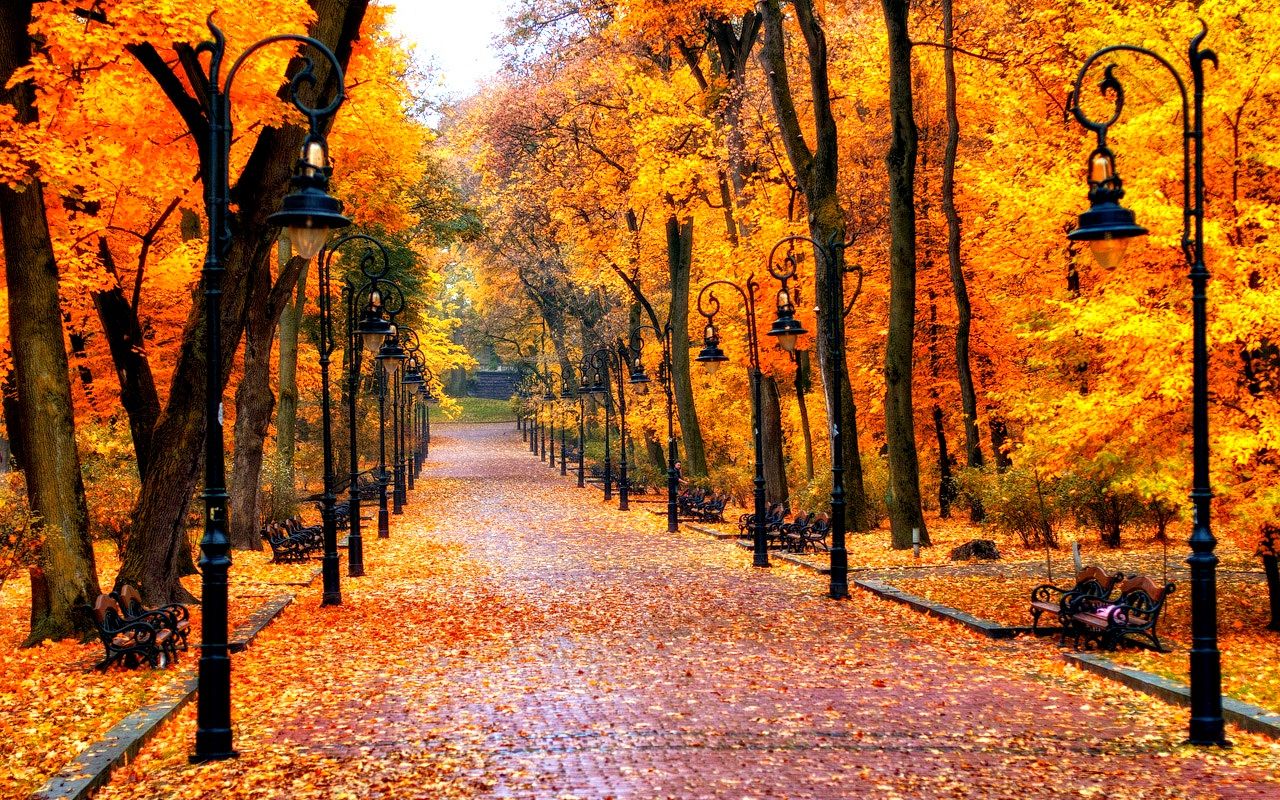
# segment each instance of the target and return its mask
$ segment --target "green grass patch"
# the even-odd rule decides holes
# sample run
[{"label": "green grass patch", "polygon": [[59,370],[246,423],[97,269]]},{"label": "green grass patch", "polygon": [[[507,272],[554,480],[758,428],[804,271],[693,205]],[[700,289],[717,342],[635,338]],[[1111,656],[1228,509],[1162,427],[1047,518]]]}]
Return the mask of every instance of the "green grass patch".
[{"label": "green grass patch", "polygon": [[510,401],[473,397],[450,398],[461,410],[459,415],[448,420],[455,422],[480,423],[499,422],[514,422],[515,418]]}]

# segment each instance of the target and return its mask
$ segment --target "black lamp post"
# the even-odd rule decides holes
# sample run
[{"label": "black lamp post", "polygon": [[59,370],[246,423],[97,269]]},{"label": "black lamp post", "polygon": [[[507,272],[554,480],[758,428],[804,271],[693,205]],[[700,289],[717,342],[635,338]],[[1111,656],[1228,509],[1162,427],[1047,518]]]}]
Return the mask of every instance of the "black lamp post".
[{"label": "black lamp post", "polygon": [[[696,358],[713,375],[728,358],[720,347],[720,337],[715,325],[715,317],[721,307],[713,290],[716,285],[728,286],[738,293],[743,300],[747,326],[747,335],[752,402],[754,469],[753,565],[757,567],[769,567],[765,521],[766,504],[762,454],[763,446],[761,414],[762,401],[761,394],[762,376],[759,359],[759,347],[756,323],[756,304],[755,295],[759,285],[753,277],[748,277],[745,288],[726,280],[715,280],[703,286],[698,294],[698,309],[707,321],[704,332],[704,346]],[[787,287],[787,280],[794,275],[794,263],[790,263],[791,273],[776,272],[771,260],[768,271],[783,284],[778,295],[780,316],[768,333],[778,338],[780,345],[790,344],[794,349],[795,337],[805,331],[792,316],[795,326],[786,323],[782,316],[784,304],[794,313]]]},{"label": "black lamp post", "polygon": [[592,377],[588,382],[584,371],[584,391],[598,397],[603,395],[602,401],[605,412],[604,437],[604,498],[607,502],[612,499],[612,471],[610,437],[612,400],[610,385],[609,352],[607,348],[600,348],[588,355],[585,360],[586,366]]},{"label": "black lamp post", "polygon": [[[822,301],[821,317],[827,326],[834,359],[834,376],[828,376],[826,396],[832,466],[832,486],[830,504],[830,525],[832,544],[829,554],[830,564],[830,583],[829,594],[832,599],[848,598],[848,562],[846,544],[846,506],[844,486],[843,435],[840,425],[843,401],[840,390],[839,376],[844,373],[843,274],[829,276],[827,296]],[[780,348],[795,353],[797,337],[807,333],[795,317],[794,296],[787,291],[786,282],[797,272],[793,249],[796,242],[808,242],[830,270],[836,263],[836,248],[841,247],[842,243],[824,245],[806,236],[793,235],[783,238],[774,245],[769,256],[769,272],[783,280],[783,287],[777,295],[777,317],[768,334],[776,337]],[[775,256],[784,244],[788,248],[781,270],[775,264]]]},{"label": "black lamp post", "polygon": [[391,329],[379,349],[375,360],[379,406],[379,512],[378,516],[379,538],[389,538],[388,487],[391,482],[391,475],[387,467],[386,428],[386,405],[392,381],[400,363],[406,356],[396,337],[395,312],[391,312]]},{"label": "black lamp post", "polygon": [[[360,264],[370,278],[383,272],[368,272],[377,262],[376,255],[380,253],[384,273],[387,266],[387,254],[380,241],[364,234],[348,234],[326,245],[319,255],[319,360],[321,371],[321,403],[323,462],[322,524],[324,548],[322,563],[323,605],[341,605],[341,596],[336,524],[334,509],[336,498],[336,470],[333,451],[331,393],[329,380],[331,356],[336,347],[333,325],[331,289],[332,262],[335,254],[350,243],[363,244],[368,249]],[[356,578],[363,574],[362,551],[359,529],[359,499],[353,478],[351,512],[352,527],[348,541],[350,562],[349,573]],[[346,286],[343,293],[348,297],[347,330],[346,341],[351,372],[357,373],[360,353],[351,298],[355,296]],[[354,427],[354,413],[350,421]]]},{"label": "black lamp post", "polygon": [[[381,243],[374,240],[381,258],[376,260],[368,255],[361,260],[361,271],[366,281],[360,287],[348,279],[345,288],[348,299],[348,324],[350,353],[348,377],[349,469],[349,508],[350,532],[348,540],[349,577],[364,576],[361,502],[358,479],[360,474],[356,422],[362,351],[375,358],[393,328],[386,316],[390,313],[396,313],[403,308],[403,295],[398,286],[384,278],[390,268],[389,255]],[[379,513],[379,537],[384,539],[387,535],[384,503]],[[364,306],[357,313],[357,304],[362,302]],[[379,380],[375,371],[374,380]]]},{"label": "black lamp post", "polygon": [[604,347],[598,348],[590,357],[593,365],[606,376],[605,380],[594,387],[597,392],[604,392],[606,400],[606,500],[611,498],[609,492],[610,472],[608,438],[608,409],[612,397],[611,382],[617,386],[619,428],[619,447],[620,451],[618,484],[619,510],[628,511],[629,505],[627,405],[625,387],[628,382],[635,384],[646,384],[649,379],[641,369],[638,373],[632,366],[632,359],[630,351],[620,338],[614,348]]},{"label": "black lamp post", "polygon": [[430,414],[430,407],[438,402],[438,397],[431,385],[435,380],[435,375],[427,370],[429,381],[424,387],[425,396],[423,406],[423,459],[429,458],[429,450],[431,439]]},{"label": "black lamp post", "polygon": [[588,379],[587,368],[584,361],[581,371],[582,380],[579,384],[579,388],[577,393],[578,407],[577,411],[578,432],[577,447],[578,445],[577,484],[578,488],[585,488],[585,398],[588,393],[587,383]]},{"label": "black lamp post", "polygon": [[402,429],[405,443],[402,448],[401,457],[406,484],[405,503],[409,502],[407,492],[414,490],[415,466],[419,444],[418,439],[420,434],[417,416],[418,412],[417,399],[421,394],[425,383],[420,362],[421,348],[416,332],[406,327],[403,331],[408,344],[407,350],[408,356],[401,380],[406,399],[404,403]]},{"label": "black lamp post", "polygon": [[[678,532],[678,478],[676,473],[677,447],[674,428],[674,415],[675,411],[671,370],[671,325],[668,320],[661,332],[649,325],[640,326],[641,330],[646,329],[653,331],[660,344],[662,358],[659,371],[659,379],[664,391],[668,438],[667,471],[668,506],[667,510],[668,532]],[[633,370],[632,383],[642,383],[649,379],[645,376],[643,381],[637,381],[635,373],[644,374],[639,351],[635,359],[636,370]]]},{"label": "black lamp post", "polygon": [[542,399],[547,409],[547,413],[549,432],[549,464],[553,470],[556,466],[555,438],[556,432],[556,410],[557,396],[554,390],[554,375],[548,367],[545,378],[545,392]]},{"label": "black lamp post", "polygon": [[[569,426],[567,422],[561,424],[561,449],[560,472],[561,476],[567,476],[568,472],[567,460],[568,456],[567,445],[567,431]],[[561,380],[561,388],[560,399],[563,401],[570,401],[570,405],[573,400],[577,399],[578,393],[571,388],[570,383],[562,373]],[[572,411],[562,411],[562,415],[566,415]]]},{"label": "black lamp post", "polygon": [[289,229],[291,242],[299,256],[315,258],[330,230],[351,224],[341,212],[341,202],[328,194],[330,170],[323,129],[344,100],[343,71],[336,57],[321,41],[293,34],[275,35],[252,44],[234,61],[223,82],[220,72],[225,52],[225,36],[209,19],[212,39],[196,48],[210,55],[207,75],[198,68],[188,71],[204,104],[202,118],[207,124],[201,150],[206,213],[210,235],[203,272],[206,329],[204,523],[199,564],[202,578],[202,627],[198,676],[197,724],[192,763],[235,758],[230,712],[230,662],[228,640],[228,572],[232,562],[229,553],[222,406],[221,298],[224,273],[223,256],[230,246],[230,196],[229,153],[232,136],[230,92],[239,69],[248,57],[269,44],[289,41],[316,49],[333,68],[337,89],[328,106],[310,107],[300,95],[304,76],[312,76],[314,64],[309,57],[290,83],[290,101],[308,118],[309,128],[283,209],[269,218],[269,223]]},{"label": "black lamp post", "polygon": [[1079,227],[1068,235],[1069,240],[1087,242],[1100,265],[1107,269],[1119,266],[1128,240],[1146,233],[1129,210],[1120,205],[1124,192],[1113,152],[1107,147],[1107,133],[1123,111],[1125,95],[1113,64],[1106,67],[1098,89],[1115,104],[1111,117],[1101,122],[1090,119],[1080,106],[1083,81],[1091,67],[1100,59],[1115,52],[1128,52],[1150,57],[1171,73],[1178,87],[1182,101],[1183,183],[1184,222],[1182,248],[1190,273],[1193,313],[1193,486],[1190,497],[1194,505],[1193,529],[1189,542],[1192,552],[1187,561],[1190,567],[1192,647],[1190,653],[1190,702],[1189,743],[1200,745],[1226,745],[1222,710],[1220,654],[1217,641],[1216,542],[1210,527],[1211,497],[1209,462],[1207,316],[1206,287],[1209,275],[1204,258],[1204,66],[1207,61],[1217,67],[1217,54],[1201,46],[1208,32],[1202,21],[1202,30],[1189,41],[1188,58],[1193,87],[1189,98],[1183,75],[1168,60],[1147,48],[1124,44],[1103,47],[1084,61],[1075,81],[1069,107],[1080,124],[1097,135],[1097,146],[1088,158],[1089,210],[1079,216]]}]

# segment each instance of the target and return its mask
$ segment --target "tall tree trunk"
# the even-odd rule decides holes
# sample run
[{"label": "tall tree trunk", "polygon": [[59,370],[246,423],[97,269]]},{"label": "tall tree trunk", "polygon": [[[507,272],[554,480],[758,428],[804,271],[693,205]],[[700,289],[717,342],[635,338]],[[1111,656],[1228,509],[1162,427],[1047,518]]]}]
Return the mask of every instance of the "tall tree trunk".
[{"label": "tall tree trunk", "polygon": [[[179,584],[180,549],[188,546],[184,521],[200,468],[204,430],[205,319],[197,287],[175,365],[169,401],[157,425],[149,470],[133,514],[132,537],[127,541],[117,582],[126,581],[140,586],[147,604],[192,599]],[[263,129],[231,196],[237,209],[232,226],[234,234],[224,260],[225,272],[222,300],[222,379],[225,385],[247,319],[254,271],[265,270],[275,242],[274,230],[266,221],[285,193],[304,138],[303,129],[294,127]],[[332,48],[345,66],[368,4],[367,0],[311,0],[317,17],[309,33]],[[190,126],[199,141],[205,137],[208,123],[197,100],[185,91],[184,84],[160,54],[147,44],[128,48],[154,77]],[[316,83],[304,92],[304,96],[332,98],[335,78],[326,60],[317,58],[314,70]],[[286,276],[280,276],[285,285],[293,286]]]},{"label": "tall tree trunk", "polygon": [[691,266],[693,242],[693,223],[691,219],[680,221],[673,215],[667,220],[666,227],[671,294],[668,318],[672,329],[672,380],[685,456],[682,466],[689,475],[706,476],[708,471],[705,450],[692,388],[690,367],[688,326],[689,322]]},{"label": "tall tree trunk", "polygon": [[[33,175],[18,186],[0,183],[0,232],[3,236],[8,294],[9,336],[20,423],[8,430],[20,443],[30,509],[41,519],[40,580],[32,580],[31,629],[24,644],[29,646],[46,639],[60,639],[94,630],[85,608],[92,605],[99,591],[94,555],[88,533],[88,513],[76,443],[68,364],[58,294],[58,272],[47,222],[42,183]],[[0,17],[0,104],[12,107],[16,122],[29,126],[38,122],[34,82],[26,80],[10,85],[14,72],[30,64],[31,44],[28,33],[33,3],[15,2]]]},{"label": "tall tree trunk", "polygon": [[[844,349],[843,307],[829,308],[825,298],[830,296],[834,281],[842,282],[845,271],[845,214],[839,200],[838,130],[831,106],[828,73],[828,57],[824,29],[811,0],[796,0],[792,4],[807,47],[811,97],[817,143],[811,151],[804,137],[788,77],[781,0],[764,0],[757,7],[762,17],[764,34],[759,60],[765,73],[782,140],[809,209],[809,235],[826,249],[831,258],[816,257],[815,289],[819,303],[818,354],[829,418],[838,391],[840,395],[842,440],[845,472],[847,530],[866,531],[871,527],[858,442],[856,408],[847,369],[839,369],[839,355]],[[837,315],[840,323],[831,325],[829,315]]]},{"label": "tall tree trunk", "polygon": [[[960,219],[955,203],[955,173],[960,133],[957,104],[957,85],[953,46],[954,33],[953,0],[942,0],[943,44],[947,130],[941,187],[941,202],[947,224],[949,269],[958,315],[955,345],[957,372],[964,425],[967,467],[978,469],[984,466],[984,460],[977,420],[976,395],[969,349],[972,318],[972,312],[962,260]],[[971,495],[967,498],[972,521],[981,522],[985,514],[979,497]]]},{"label": "tall tree trunk", "polygon": [[[298,391],[296,378],[299,334],[305,303],[308,265],[304,264],[299,272],[295,300],[284,309],[279,324],[278,376],[279,388],[279,403],[276,422],[276,450],[272,481],[270,517],[276,520],[285,519],[297,511],[296,493],[295,462]],[[278,248],[277,261],[282,265],[288,262],[291,253],[287,232],[282,232]],[[337,383],[342,383],[341,378],[344,373],[339,371]]]},{"label": "tall tree trunk", "polygon": [[796,355],[796,364],[794,385],[801,422],[801,428],[803,443],[804,460],[807,480],[812,481],[814,477],[814,461],[812,435],[807,405],[807,394],[811,389],[811,371],[808,350],[797,350]]},{"label": "tall tree trunk", "polygon": [[784,446],[781,424],[780,395],[776,380],[770,375],[764,374],[762,378],[762,406],[761,410],[763,446],[763,465],[765,481],[766,497],[769,503],[782,503],[789,507],[789,494],[785,471]]},{"label": "tall tree trunk", "polygon": [[[275,402],[270,380],[271,355],[278,321],[301,279],[301,273],[307,262],[299,257],[281,262],[279,280],[273,285],[270,272],[265,269],[256,271],[246,331],[243,375],[236,393],[236,418],[234,430],[233,466],[229,497],[231,509],[229,536],[233,549],[262,549],[258,530],[261,502],[261,481],[265,443]],[[287,496],[293,497],[293,487],[288,487]]]},{"label": "tall tree trunk", "polygon": [[932,402],[932,415],[937,446],[938,471],[939,475],[938,505],[941,518],[946,519],[950,518],[951,506],[957,496],[956,482],[952,468],[952,457],[949,452],[945,428],[945,417],[940,401],[939,383],[940,379],[939,324],[937,318],[937,296],[935,290],[929,289],[930,324],[929,329],[929,355],[931,378],[930,395]]},{"label": "tall tree trunk", "polygon": [[918,456],[915,440],[912,383],[914,326],[916,309],[916,273],[914,183],[917,152],[917,132],[914,118],[911,76],[911,44],[908,28],[909,0],[881,0],[888,32],[890,99],[892,138],[886,157],[890,194],[890,291],[888,337],[885,360],[886,401],[885,410],[889,465],[888,509],[891,525],[891,544],[896,550],[912,547],[912,530],[918,529],[922,545],[930,543],[921,507]]},{"label": "tall tree trunk", "polygon": [[[148,468],[154,430],[161,408],[158,394],[146,350],[137,311],[126,298],[122,287],[118,283],[107,291],[93,293],[92,297],[119,381],[121,406],[128,417],[139,477],[144,478]],[[105,269],[112,275],[116,275],[116,264],[104,236],[99,243],[100,256]]]}]

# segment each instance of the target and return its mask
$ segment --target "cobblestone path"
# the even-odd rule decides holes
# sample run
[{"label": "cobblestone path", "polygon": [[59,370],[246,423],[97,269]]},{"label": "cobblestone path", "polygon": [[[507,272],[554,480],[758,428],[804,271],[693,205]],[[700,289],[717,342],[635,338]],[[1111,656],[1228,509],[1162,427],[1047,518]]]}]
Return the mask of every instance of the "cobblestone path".
[{"label": "cobblestone path", "polygon": [[[824,599],[820,580],[789,565],[756,571],[738,547],[693,533],[666,534],[663,519],[638,506],[623,514],[530,455],[508,425],[440,426],[409,514],[395,520],[391,541],[369,540],[369,577],[345,583],[345,610],[320,609],[304,598],[243,657],[294,667],[271,669],[250,688],[238,689],[237,741],[245,756],[215,775],[246,796],[588,798],[1028,798],[1099,797],[1122,798],[1278,797],[1273,746],[1235,730],[1236,749],[1225,754],[1181,747],[1186,712],[1065,669],[1040,648],[989,641],[860,594],[841,604]],[[158,751],[141,779],[170,786],[195,773]],[[319,694],[291,688],[291,676],[330,669],[337,677]],[[305,782],[299,768],[340,777]],[[317,622],[332,635],[307,633]],[[117,796],[161,796],[131,790]]]}]

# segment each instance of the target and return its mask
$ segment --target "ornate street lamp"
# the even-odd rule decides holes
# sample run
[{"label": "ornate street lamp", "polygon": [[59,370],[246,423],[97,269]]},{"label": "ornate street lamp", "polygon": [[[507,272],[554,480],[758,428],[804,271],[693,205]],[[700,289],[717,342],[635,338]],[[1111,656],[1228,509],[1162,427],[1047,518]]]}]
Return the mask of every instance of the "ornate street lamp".
[{"label": "ornate street lamp", "polygon": [[[833,599],[848,598],[848,562],[846,544],[846,504],[844,486],[843,437],[841,426],[843,400],[840,389],[840,381],[845,371],[843,312],[843,274],[829,276],[827,283],[827,296],[823,298],[819,316],[828,328],[827,337],[834,361],[833,375],[826,381],[826,393],[832,466],[832,485],[830,504],[831,547],[829,553],[829,596]],[[787,281],[796,273],[796,261],[793,250],[795,242],[808,242],[830,270],[837,262],[837,249],[842,243],[822,244],[806,236],[792,235],[779,240],[769,252],[769,272],[784,283],[778,294],[777,318],[767,334],[777,337],[779,346],[791,352],[795,352],[797,337],[807,333],[794,317],[793,293],[787,291]],[[784,244],[788,249],[780,268],[775,263],[775,256]]]},{"label": "ornate street lamp", "polygon": [[375,372],[379,406],[379,461],[378,470],[379,492],[378,538],[389,538],[388,494],[387,490],[390,483],[390,472],[387,468],[386,425],[386,405],[392,381],[400,364],[406,356],[396,337],[395,315],[403,306],[402,296],[400,307],[391,312],[391,332],[387,335],[379,349],[375,361],[377,365]]},{"label": "ornate street lamp", "polygon": [[619,510],[629,511],[629,492],[627,440],[627,410],[625,384],[630,383],[639,385],[646,384],[649,380],[641,368],[638,373],[633,367],[630,351],[619,337],[613,348],[601,347],[591,354],[590,360],[598,375],[603,373],[605,380],[594,387],[597,393],[605,394],[606,412],[606,440],[605,459],[606,485],[605,500],[610,499],[610,460],[608,442],[608,414],[611,395],[610,381],[617,386],[620,454],[618,484]]},{"label": "ornate street lamp", "polygon": [[556,432],[556,410],[557,396],[554,390],[554,375],[548,366],[546,371],[545,382],[545,391],[542,399],[547,409],[549,429],[549,464],[553,470],[556,466],[555,436]]},{"label": "ornate street lamp", "polygon": [[[361,503],[359,480],[360,476],[357,429],[357,409],[361,372],[361,356],[365,353],[375,357],[393,328],[385,316],[402,311],[404,303],[403,294],[397,285],[385,278],[390,269],[390,256],[380,241],[371,239],[375,247],[362,258],[360,265],[363,282],[358,285],[349,278],[343,288],[347,299],[349,366],[347,377],[347,394],[349,469],[348,500],[349,504],[348,577],[364,577]],[[384,539],[386,535],[385,504],[379,515],[379,536]]]},{"label": "ornate street lamp", "polygon": [[[336,479],[332,435],[332,417],[329,369],[332,354],[337,346],[333,325],[331,286],[332,262],[335,254],[350,243],[364,244],[367,250],[361,262],[362,269],[368,270],[377,264],[376,254],[381,253],[384,270],[387,263],[387,254],[382,244],[371,236],[357,233],[343,236],[321,250],[319,260],[319,360],[321,375],[321,405],[323,464],[322,525],[324,549],[322,563],[323,605],[340,605],[341,597],[336,522],[334,510],[336,498]],[[348,542],[350,557],[350,575],[357,577],[363,574],[362,556],[359,529],[359,492],[354,490],[349,519],[353,520]],[[360,348],[354,337],[354,316],[351,312],[352,303],[348,298],[347,331],[346,342],[351,370],[357,370]],[[369,277],[380,272],[366,273]]]},{"label": "ornate street lamp", "polygon": [[401,417],[401,438],[400,461],[403,465],[403,476],[406,484],[403,502],[408,503],[408,492],[414,489],[416,449],[417,423],[414,415],[417,411],[416,399],[425,384],[419,364],[421,349],[417,333],[411,329],[405,327],[402,332],[408,344],[406,348],[408,356],[401,379],[402,391],[405,399],[402,404]]},{"label": "ornate street lamp", "polygon": [[384,386],[391,399],[391,464],[390,477],[392,513],[396,515],[402,515],[405,498],[405,481],[401,457],[403,445],[402,435],[403,431],[402,422],[403,390],[400,378],[409,355],[401,343],[402,334],[398,325],[393,323],[392,332],[380,349],[377,359],[384,372]]},{"label": "ornate street lamp", "polygon": [[[561,429],[561,453],[560,472],[561,476],[567,476],[567,434],[568,424],[562,424]],[[561,388],[560,399],[563,401],[570,401],[570,410],[572,407],[572,401],[578,399],[578,393],[572,389],[568,380],[562,374],[561,379]]]},{"label": "ornate street lamp", "polygon": [[209,19],[212,38],[195,49],[209,54],[207,75],[197,63],[188,73],[205,103],[201,111],[208,135],[201,148],[206,217],[210,234],[203,271],[204,312],[206,327],[204,530],[201,541],[202,627],[197,686],[197,724],[192,763],[235,758],[230,714],[231,670],[228,641],[228,572],[230,567],[222,401],[221,297],[224,273],[223,254],[230,248],[230,147],[233,133],[230,94],[238,71],[249,56],[268,45],[280,42],[303,44],[318,51],[333,69],[337,91],[326,106],[313,107],[302,99],[301,87],[314,84],[314,63],[310,56],[290,80],[290,100],[308,119],[309,126],[290,191],[280,211],[267,221],[289,229],[290,239],[300,256],[314,258],[330,230],[351,224],[341,212],[341,203],[327,192],[331,172],[323,130],[344,100],[343,71],[337,57],[319,40],[291,33],[269,37],[250,45],[231,66],[223,83],[220,72],[225,54],[225,36]]},{"label": "ornate street lamp", "polygon": [[[727,280],[715,280],[703,286],[699,292],[697,305],[699,312],[707,321],[704,330],[704,346],[695,360],[703,364],[709,374],[714,374],[728,358],[720,346],[720,337],[715,325],[715,318],[721,307],[713,289],[718,285],[730,287],[742,297],[746,317],[750,380],[751,384],[754,457],[754,478],[753,565],[757,567],[769,567],[765,521],[766,501],[763,468],[763,444],[761,414],[762,402],[762,376],[759,359],[759,344],[756,323],[756,292],[760,287],[753,277],[749,277],[744,287]],[[794,313],[786,283],[794,274],[794,262],[789,262],[790,272],[777,272],[771,258],[769,265],[770,274],[782,283],[782,290],[779,294],[779,318],[768,333],[779,337],[779,343],[789,342],[794,348],[795,338],[786,339],[804,332],[797,321],[791,318],[792,325],[786,322],[783,311],[788,308]]]},{"label": "ornate street lamp", "polygon": [[580,368],[581,379],[577,393],[578,407],[578,438],[577,442],[578,448],[577,481],[578,488],[585,488],[585,399],[589,393],[587,367],[585,360]]},{"label": "ornate street lamp", "polygon": [[[605,412],[604,435],[604,498],[607,502],[612,499],[612,473],[610,435],[610,418],[612,406],[612,395],[610,385],[609,352],[607,348],[600,348],[586,356],[585,362],[583,391],[592,395],[602,402]],[[590,371],[591,379],[587,378],[586,371]]]},{"label": "ornate street lamp", "polygon": [[1216,565],[1215,540],[1210,527],[1211,497],[1209,465],[1207,315],[1206,287],[1209,276],[1204,257],[1204,64],[1218,65],[1217,54],[1201,47],[1208,30],[1202,21],[1202,30],[1189,40],[1188,57],[1193,90],[1190,99],[1183,76],[1166,58],[1144,47],[1123,44],[1104,47],[1087,58],[1077,75],[1069,106],[1078,123],[1096,134],[1098,144],[1088,160],[1089,210],[1080,216],[1080,226],[1068,235],[1069,240],[1088,242],[1099,264],[1108,269],[1120,265],[1127,240],[1147,233],[1135,220],[1133,213],[1119,205],[1124,193],[1114,157],[1107,145],[1107,133],[1123,111],[1125,95],[1112,63],[1106,67],[1098,89],[1115,104],[1111,116],[1103,122],[1090,119],[1080,106],[1083,81],[1093,64],[1115,52],[1128,52],[1153,58],[1173,76],[1181,96],[1183,159],[1183,253],[1190,270],[1193,313],[1193,386],[1192,409],[1193,435],[1193,486],[1190,497],[1194,505],[1193,529],[1189,542],[1192,552],[1186,563],[1190,565],[1192,646],[1190,652],[1190,704],[1189,743],[1200,745],[1226,745],[1222,712],[1220,655],[1217,639]]},{"label": "ornate street lamp", "polygon": [[431,438],[430,421],[430,407],[439,401],[432,386],[436,381],[436,375],[423,365],[422,369],[426,374],[426,381],[420,389],[420,393],[425,401],[422,405],[422,420],[423,428],[421,440],[421,456],[418,463],[418,470],[421,470],[422,461],[429,457],[429,450]]},{"label": "ornate street lamp", "polygon": [[[662,357],[659,370],[659,381],[664,391],[668,438],[667,471],[668,506],[667,510],[668,532],[678,532],[678,479],[676,471],[677,447],[674,429],[674,418],[675,410],[673,393],[671,348],[672,330],[669,320],[660,331],[649,325],[640,325],[640,330],[648,329],[654,333],[660,344]],[[641,354],[638,350],[635,354],[635,364],[644,380],[637,380],[633,371],[632,383],[637,383],[643,386],[648,380],[648,376],[644,375]],[[642,349],[643,341],[638,339],[638,343]]]}]

